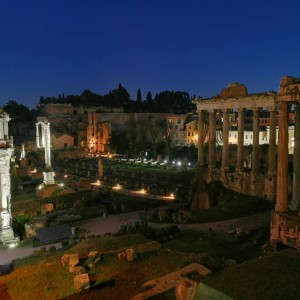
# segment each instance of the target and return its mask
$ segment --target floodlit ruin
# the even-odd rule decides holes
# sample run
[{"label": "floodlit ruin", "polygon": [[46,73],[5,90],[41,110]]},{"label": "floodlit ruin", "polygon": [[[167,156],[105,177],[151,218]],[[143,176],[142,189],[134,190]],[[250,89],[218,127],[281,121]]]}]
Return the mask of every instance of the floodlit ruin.
[{"label": "floodlit ruin", "polygon": [[[272,214],[270,239],[285,244],[294,248],[300,248],[300,218],[299,214],[300,178],[300,133],[299,114],[300,92],[300,79],[288,76],[281,78],[278,93],[270,92],[255,94],[248,94],[246,87],[241,84],[232,84],[222,90],[220,94],[208,99],[197,99],[193,101],[197,104],[198,118],[198,162],[201,167],[205,182],[220,181],[227,188],[242,193],[255,196],[260,196],[276,200],[276,206]],[[268,111],[270,120],[268,134],[269,143],[265,157],[267,157],[267,172],[263,173],[260,168],[261,156],[259,142],[259,120],[261,111]],[[253,143],[250,155],[251,159],[250,169],[246,162],[244,139],[245,121],[245,113],[251,110]],[[288,123],[290,110],[294,110],[294,145],[292,162],[293,170],[290,182],[288,173],[289,157],[288,145],[289,141]],[[233,110],[237,115],[237,142],[236,151],[230,152],[229,132],[232,125],[229,120],[229,115]],[[221,161],[217,162],[216,155],[216,127],[217,122],[216,115],[218,115],[222,128],[222,146]],[[200,202],[199,207],[208,208],[210,204],[201,202],[208,201],[207,197],[203,197],[203,193],[199,192],[194,200]],[[206,133],[205,122],[208,118],[208,155],[204,151],[204,144]],[[278,144],[276,147],[276,131],[278,127]],[[232,155],[236,155],[236,159],[232,160]],[[236,162],[233,167],[232,161]],[[291,188],[289,193],[289,184]]]}]

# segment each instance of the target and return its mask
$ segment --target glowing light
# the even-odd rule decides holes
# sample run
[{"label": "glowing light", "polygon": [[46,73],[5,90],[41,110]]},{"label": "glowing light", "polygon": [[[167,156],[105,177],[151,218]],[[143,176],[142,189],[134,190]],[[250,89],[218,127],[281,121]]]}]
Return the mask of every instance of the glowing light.
[{"label": "glowing light", "polygon": [[140,190],[140,193],[145,194],[146,192],[146,190],[144,188]]},{"label": "glowing light", "polygon": [[37,171],[37,169],[33,169],[33,170],[29,172],[31,173],[36,173]]},{"label": "glowing light", "polygon": [[59,186],[62,187],[64,186],[64,183],[60,183]]},{"label": "glowing light", "polygon": [[69,176],[66,174],[65,173],[64,178],[67,178]]},{"label": "glowing light", "polygon": [[181,162],[179,160],[177,163],[178,166],[181,166]]},{"label": "glowing light", "polygon": [[118,183],[117,185],[112,187],[112,189],[117,190],[123,189],[122,188]]},{"label": "glowing light", "polygon": [[7,246],[10,248],[15,248],[17,245],[17,243],[11,243]]},{"label": "glowing light", "polygon": [[171,199],[175,199],[175,197],[173,193],[171,193],[169,197]]},{"label": "glowing light", "polygon": [[191,166],[191,163],[189,161],[188,166]]}]

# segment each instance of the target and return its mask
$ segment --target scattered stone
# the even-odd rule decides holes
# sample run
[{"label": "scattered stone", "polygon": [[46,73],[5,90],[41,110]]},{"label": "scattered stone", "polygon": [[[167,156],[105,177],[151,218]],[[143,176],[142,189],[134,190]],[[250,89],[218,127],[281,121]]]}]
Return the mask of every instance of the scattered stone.
[{"label": "scattered stone", "polygon": [[127,249],[126,252],[126,257],[128,261],[132,261],[136,259],[136,254],[134,250],[135,249]]},{"label": "scattered stone", "polygon": [[122,253],[118,253],[118,258],[119,260],[123,260],[127,259],[127,256],[125,252],[120,252]]},{"label": "scattered stone", "polygon": [[83,273],[85,274],[80,274],[74,277],[74,281],[73,279],[74,284],[74,288],[78,290],[87,289],[90,287],[90,282],[88,273]]},{"label": "scattered stone", "polygon": [[99,255],[99,252],[97,251],[91,251],[88,255],[88,257],[94,257]]},{"label": "scattered stone", "polygon": [[65,266],[74,267],[77,263],[78,265],[79,260],[78,253],[74,254],[64,254],[61,258],[61,262],[63,266]]},{"label": "scattered stone", "polygon": [[178,282],[175,290],[176,300],[192,300],[194,299],[195,291],[196,293],[197,284],[196,282],[191,280],[187,278],[181,278]]},{"label": "scattered stone", "polygon": [[84,267],[80,266],[75,266],[74,269],[74,274],[76,275],[80,275],[86,273],[86,269]]},{"label": "scattered stone", "polygon": [[69,259],[68,265],[69,267],[73,267],[77,265],[79,262],[79,258],[78,253],[74,254],[70,254]]}]

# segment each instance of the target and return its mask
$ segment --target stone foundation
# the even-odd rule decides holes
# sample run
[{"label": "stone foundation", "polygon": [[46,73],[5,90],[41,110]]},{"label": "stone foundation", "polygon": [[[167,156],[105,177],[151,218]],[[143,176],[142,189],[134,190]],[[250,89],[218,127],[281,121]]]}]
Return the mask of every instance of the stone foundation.
[{"label": "stone foundation", "polygon": [[276,182],[276,176],[271,177],[263,174],[256,174],[252,172],[248,172],[236,171],[232,173],[223,171],[219,169],[215,168],[208,168],[207,183],[214,181],[221,181],[225,188],[241,193],[252,196],[256,196],[263,197],[269,200],[275,200]]},{"label": "stone foundation", "polygon": [[274,242],[277,241],[283,244],[293,248],[300,249],[300,217],[296,211],[295,213],[289,212],[283,212],[273,211],[271,215],[270,234],[270,240]]}]

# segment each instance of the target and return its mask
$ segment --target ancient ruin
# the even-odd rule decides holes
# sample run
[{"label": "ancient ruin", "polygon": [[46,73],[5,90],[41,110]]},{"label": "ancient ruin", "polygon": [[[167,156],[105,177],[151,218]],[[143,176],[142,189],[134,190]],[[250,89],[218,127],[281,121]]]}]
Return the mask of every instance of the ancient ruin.
[{"label": "ancient ruin", "polygon": [[14,236],[13,230],[11,226],[11,187],[10,170],[10,166],[11,158],[14,152],[13,142],[13,138],[9,137],[8,130],[8,123],[10,119],[8,114],[2,111],[0,113],[0,195],[1,199],[0,208],[0,239],[3,244],[7,244],[13,246],[20,240]]},{"label": "ancient ruin", "polygon": [[[246,86],[234,83],[222,90],[220,94],[208,99],[197,99],[193,101],[197,104],[198,118],[198,163],[202,171],[205,182],[220,181],[226,188],[249,195],[266,197],[271,200],[276,199],[276,207],[272,213],[270,241],[277,241],[295,248],[300,249],[300,218],[299,214],[300,204],[300,122],[299,114],[300,92],[300,79],[288,76],[281,78],[278,93],[270,92],[255,94],[248,94]],[[262,173],[260,166],[259,125],[260,111],[269,111],[270,118],[268,135],[269,143],[267,157],[267,173]],[[253,143],[250,155],[251,161],[251,169],[245,170],[246,162],[245,147],[244,141],[245,119],[245,112],[251,110]],[[231,125],[228,116],[232,111],[237,112],[238,141],[236,151],[236,160],[228,160],[232,153],[229,149],[230,143],[229,129]],[[288,126],[290,110],[294,110],[294,134],[293,157],[293,167],[292,180],[289,181],[288,167],[289,161],[289,135]],[[216,156],[216,139],[217,115],[222,124],[222,154],[219,168]],[[208,208],[208,200],[203,193],[198,192],[192,201],[201,203],[196,207]],[[204,156],[205,122],[208,118],[208,156]],[[276,131],[278,127],[278,148],[276,144]],[[293,187],[289,194],[289,186]],[[237,161],[234,167],[232,161]]]},{"label": "ancient ruin", "polygon": [[36,124],[36,142],[37,148],[41,148],[44,147],[45,151],[45,169],[43,173],[44,180],[44,184],[47,185],[55,184],[54,177],[54,173],[51,166],[51,159],[50,138],[50,124],[47,119],[43,117],[39,117]]},{"label": "ancient ruin", "polygon": [[[271,221],[270,240],[274,242],[277,241],[294,248],[300,249],[300,218],[299,213],[300,203],[299,199],[300,185],[300,159],[299,155],[300,147],[299,107],[300,99],[300,78],[296,78],[287,76],[281,78],[279,91],[277,96],[278,110],[278,130],[279,128],[278,145],[277,172],[277,186],[276,190],[277,194],[275,210],[272,213]],[[291,104],[295,107],[295,137],[293,161],[293,185],[292,194],[289,198],[288,185],[288,112]]]},{"label": "ancient ruin", "polygon": [[[198,118],[198,165],[207,167],[206,177],[205,179],[207,183],[214,181],[221,181],[226,188],[242,193],[255,196],[256,195],[270,199],[275,199],[276,173],[276,100],[277,94],[274,92],[269,92],[252,94],[248,94],[246,87],[242,84],[233,83],[222,90],[220,94],[208,99],[195,99],[194,102],[197,106]],[[267,163],[268,169],[265,174],[261,172],[260,167],[261,159],[259,149],[259,119],[261,111],[268,111],[270,115],[269,144]],[[246,154],[244,145],[245,117],[246,112],[251,111],[252,121],[248,122],[247,126],[251,127],[253,143],[251,154]],[[217,126],[221,123],[222,130],[222,149],[221,160],[217,162],[216,151],[217,146],[216,139]],[[230,148],[230,129],[237,126],[237,145],[234,152]],[[208,121],[208,154],[205,158],[204,151],[204,141],[206,134],[205,125],[207,119]],[[233,113],[237,114],[237,122],[229,121],[229,115]],[[246,160],[250,160],[250,170]],[[234,154],[236,154],[235,158],[228,159]]]}]

